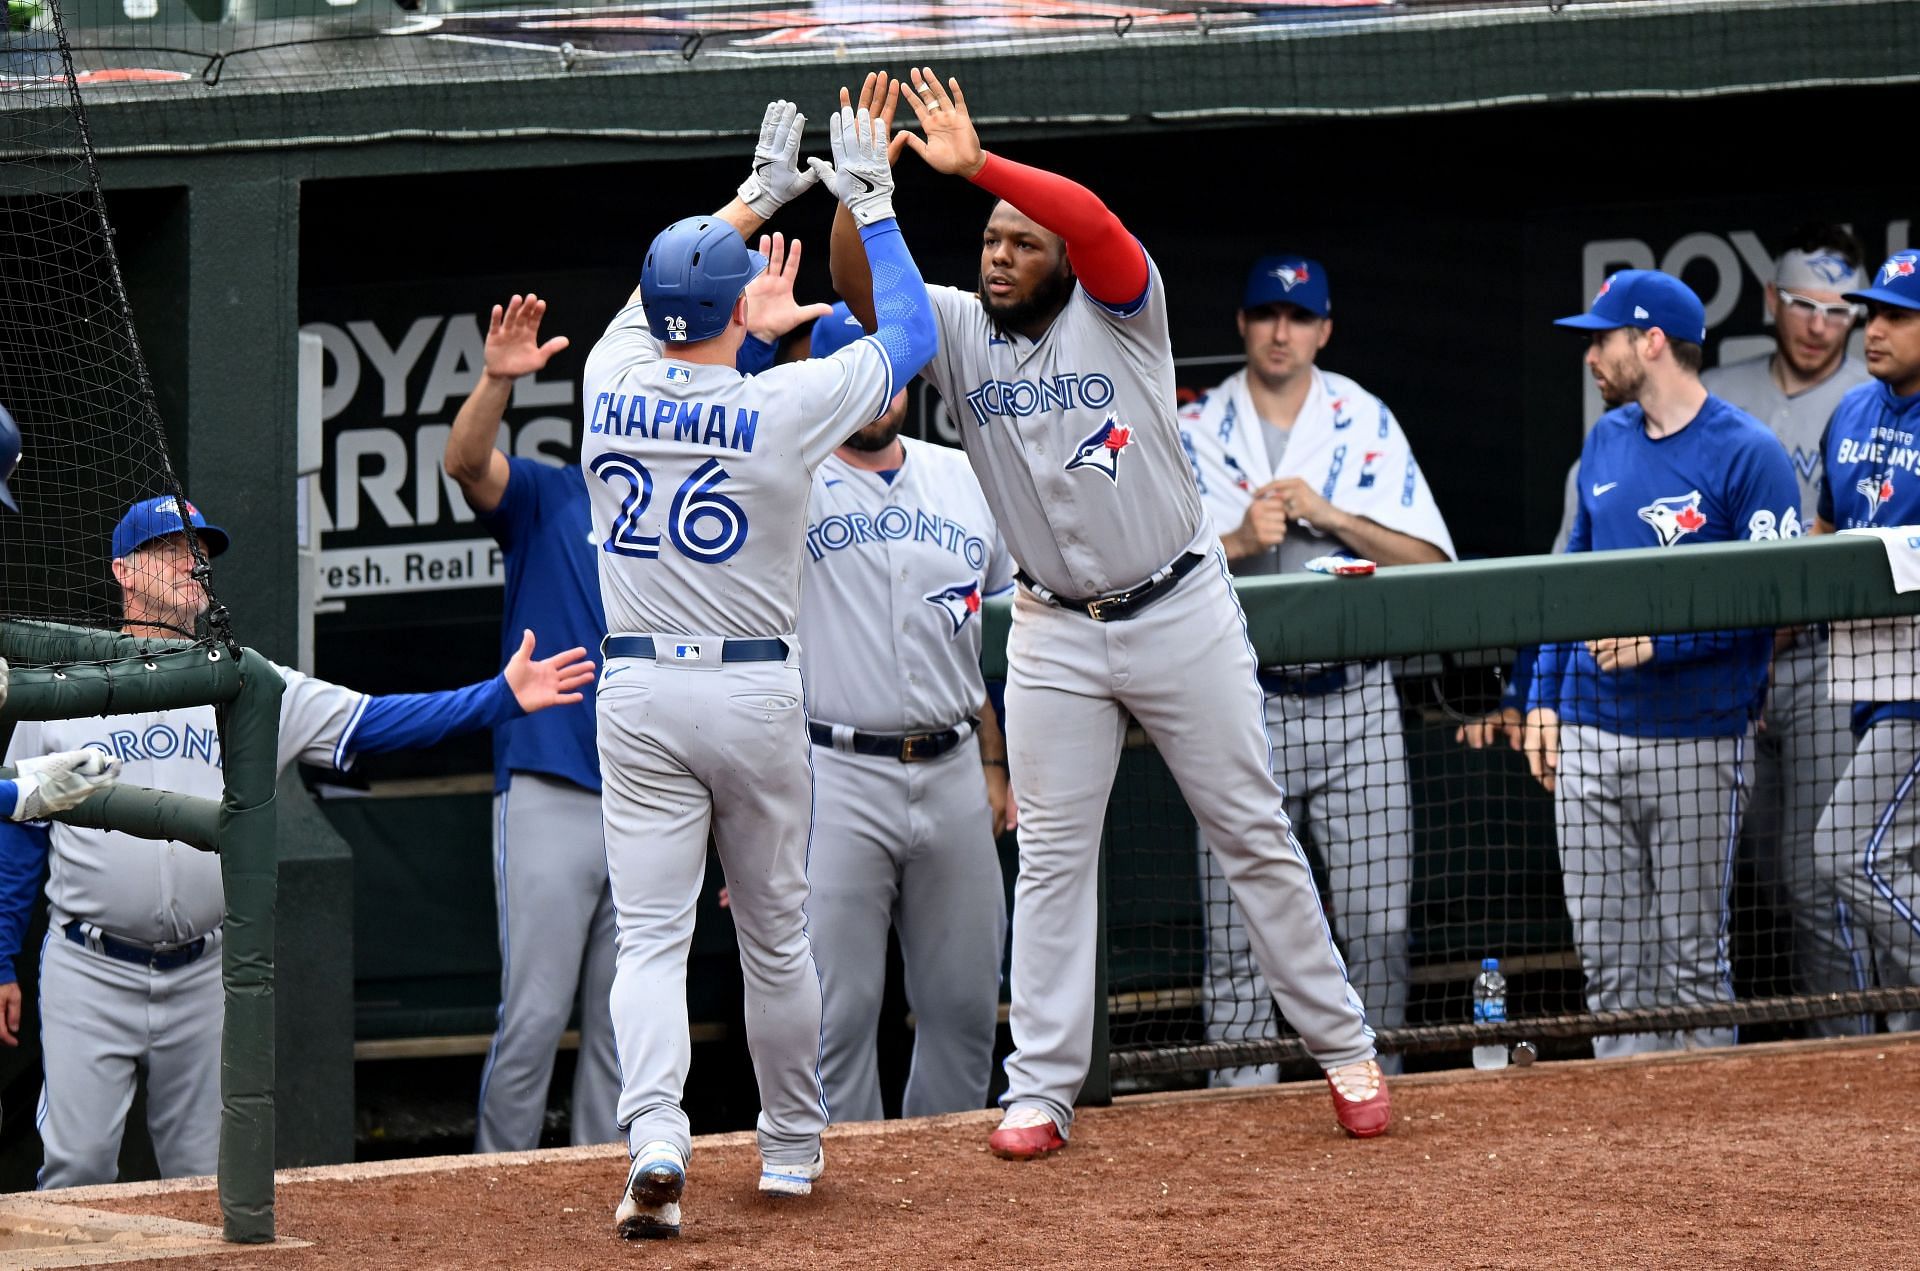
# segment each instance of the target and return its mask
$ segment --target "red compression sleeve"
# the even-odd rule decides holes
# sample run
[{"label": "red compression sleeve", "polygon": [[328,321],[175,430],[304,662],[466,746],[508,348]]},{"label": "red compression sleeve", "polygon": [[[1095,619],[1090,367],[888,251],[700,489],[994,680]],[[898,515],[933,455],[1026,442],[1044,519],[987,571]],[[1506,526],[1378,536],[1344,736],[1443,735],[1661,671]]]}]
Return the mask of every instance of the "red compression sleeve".
[{"label": "red compression sleeve", "polygon": [[1035,222],[1064,239],[1070,264],[1090,296],[1112,309],[1129,305],[1143,297],[1149,280],[1145,251],[1116,215],[1089,189],[1063,176],[988,154],[983,167],[972,179],[975,184],[1010,203]]}]

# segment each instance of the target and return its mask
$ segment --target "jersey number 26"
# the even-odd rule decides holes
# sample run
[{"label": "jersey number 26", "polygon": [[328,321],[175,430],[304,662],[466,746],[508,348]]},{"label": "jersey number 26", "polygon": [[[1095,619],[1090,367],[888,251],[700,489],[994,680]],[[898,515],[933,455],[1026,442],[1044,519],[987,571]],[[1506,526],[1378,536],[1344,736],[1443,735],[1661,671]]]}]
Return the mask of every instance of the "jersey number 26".
[{"label": "jersey number 26", "polygon": [[[716,489],[729,475],[718,459],[708,459],[695,469],[675,493],[668,511],[666,531],[673,546],[683,555],[698,562],[716,564],[726,561],[744,546],[749,528],[746,514],[739,504]],[[591,461],[588,469],[605,482],[623,481],[628,488],[602,549],[606,552],[645,559],[660,557],[660,536],[640,533],[639,524],[652,499],[654,482],[651,472],[636,460],[618,453],[605,453]]]}]

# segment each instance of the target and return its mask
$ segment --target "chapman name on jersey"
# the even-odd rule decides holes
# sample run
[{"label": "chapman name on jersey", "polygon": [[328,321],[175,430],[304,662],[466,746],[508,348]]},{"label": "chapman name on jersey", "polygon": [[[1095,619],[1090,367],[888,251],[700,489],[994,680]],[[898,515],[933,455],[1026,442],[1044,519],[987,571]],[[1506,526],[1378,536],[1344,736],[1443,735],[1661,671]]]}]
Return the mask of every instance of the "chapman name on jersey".
[{"label": "chapman name on jersey", "polygon": [[651,400],[642,393],[625,394],[600,391],[589,414],[588,433],[592,435],[643,436],[653,440],[674,441],[751,453],[760,421],[760,410],[735,406],[732,410],[730,431],[728,407],[718,402],[678,401],[663,396]]}]

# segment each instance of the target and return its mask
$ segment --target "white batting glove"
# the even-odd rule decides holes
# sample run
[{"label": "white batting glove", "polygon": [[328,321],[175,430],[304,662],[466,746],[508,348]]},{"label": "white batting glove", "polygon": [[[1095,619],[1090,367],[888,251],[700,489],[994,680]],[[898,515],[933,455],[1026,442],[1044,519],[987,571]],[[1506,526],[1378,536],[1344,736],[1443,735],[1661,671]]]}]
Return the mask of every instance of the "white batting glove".
[{"label": "white batting glove", "polygon": [[835,163],[831,166],[818,159],[809,159],[809,165],[863,227],[895,216],[892,201],[894,186],[892,169],[888,159],[889,130],[884,120],[873,118],[867,110],[844,106],[830,119],[830,140]]},{"label": "white batting glove", "polygon": [[17,766],[18,797],[10,819],[17,821],[35,821],[76,806],[98,790],[114,783],[122,771],[122,762],[96,749],[86,748],[20,760]]},{"label": "white batting glove", "polygon": [[799,167],[799,148],[806,118],[791,101],[779,100],[769,104],[765,113],[750,175],[736,190],[740,201],[763,220],[771,218],[778,209],[817,183],[818,174],[810,168],[803,172]]}]

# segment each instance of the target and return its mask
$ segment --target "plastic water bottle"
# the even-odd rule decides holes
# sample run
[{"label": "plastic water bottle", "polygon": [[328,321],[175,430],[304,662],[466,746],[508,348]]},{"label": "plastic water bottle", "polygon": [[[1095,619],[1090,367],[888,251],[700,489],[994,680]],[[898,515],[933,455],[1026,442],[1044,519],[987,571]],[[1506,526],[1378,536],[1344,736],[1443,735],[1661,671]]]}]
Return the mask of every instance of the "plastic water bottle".
[{"label": "plastic water bottle", "polygon": [[[1500,959],[1489,957],[1482,960],[1482,970],[1473,983],[1474,1006],[1473,1019],[1476,1024],[1506,1023],[1506,980],[1500,969]],[[1472,1052],[1473,1067],[1483,1070],[1500,1069],[1508,1066],[1508,1049],[1504,1044],[1474,1045]]]}]

